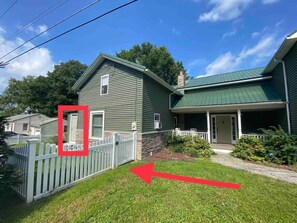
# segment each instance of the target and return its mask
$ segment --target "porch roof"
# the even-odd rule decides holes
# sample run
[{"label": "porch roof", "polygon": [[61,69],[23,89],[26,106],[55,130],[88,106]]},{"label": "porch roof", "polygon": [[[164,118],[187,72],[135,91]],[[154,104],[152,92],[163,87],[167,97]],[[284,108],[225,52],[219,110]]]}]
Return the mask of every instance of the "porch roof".
[{"label": "porch roof", "polygon": [[224,105],[248,104],[251,103],[274,102],[280,102],[286,100],[268,83],[259,82],[257,83],[241,85],[229,86],[219,88],[205,89],[198,90],[194,92],[185,94],[183,97],[176,101],[172,105],[172,109],[188,108],[193,107],[205,106]]}]

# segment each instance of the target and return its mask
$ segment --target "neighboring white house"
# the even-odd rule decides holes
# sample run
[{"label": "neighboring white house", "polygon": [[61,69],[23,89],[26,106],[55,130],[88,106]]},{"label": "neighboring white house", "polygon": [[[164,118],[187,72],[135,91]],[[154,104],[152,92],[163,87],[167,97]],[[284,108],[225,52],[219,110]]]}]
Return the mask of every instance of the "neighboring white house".
[{"label": "neighboring white house", "polygon": [[35,114],[22,114],[14,116],[8,117],[7,119],[7,123],[5,127],[5,131],[11,131],[15,132],[19,134],[36,135],[40,135],[41,130],[40,125],[44,122],[50,118],[44,115],[37,113]]}]

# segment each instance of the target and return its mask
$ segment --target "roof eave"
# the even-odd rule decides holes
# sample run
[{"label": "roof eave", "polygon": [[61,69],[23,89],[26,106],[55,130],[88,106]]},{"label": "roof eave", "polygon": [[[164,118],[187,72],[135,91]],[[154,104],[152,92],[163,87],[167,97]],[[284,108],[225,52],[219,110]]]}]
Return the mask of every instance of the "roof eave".
[{"label": "roof eave", "polygon": [[[282,60],[285,55],[286,55],[296,42],[297,40],[297,31],[294,31],[294,32],[287,36],[278,49],[268,64],[265,68],[263,72],[263,74],[269,73],[277,66],[279,60]],[[276,61],[277,59],[278,61]]]}]

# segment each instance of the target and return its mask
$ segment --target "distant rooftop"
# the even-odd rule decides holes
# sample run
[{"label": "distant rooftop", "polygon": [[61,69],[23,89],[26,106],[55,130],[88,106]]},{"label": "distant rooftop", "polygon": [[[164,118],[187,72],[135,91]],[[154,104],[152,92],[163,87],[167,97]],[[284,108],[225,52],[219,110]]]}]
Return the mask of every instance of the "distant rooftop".
[{"label": "distant rooftop", "polygon": [[37,114],[20,114],[18,115],[12,116],[7,118],[8,121],[14,121],[18,120],[32,116],[39,115]]},{"label": "distant rooftop", "polygon": [[191,87],[205,86],[215,84],[225,83],[235,81],[237,81],[249,79],[262,77],[262,73],[264,69],[264,67],[261,67],[257,68],[249,69],[237,71],[225,73],[213,75],[204,77],[191,79],[186,82],[185,85],[186,88]]}]

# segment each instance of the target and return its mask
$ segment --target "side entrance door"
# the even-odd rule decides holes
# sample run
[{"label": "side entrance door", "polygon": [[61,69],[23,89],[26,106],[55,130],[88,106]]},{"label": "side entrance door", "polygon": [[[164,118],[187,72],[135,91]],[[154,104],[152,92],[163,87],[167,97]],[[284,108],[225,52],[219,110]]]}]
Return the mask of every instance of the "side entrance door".
[{"label": "side entrance door", "polygon": [[230,116],[218,116],[216,117],[217,131],[217,143],[230,144],[232,143],[231,138],[231,121]]},{"label": "side entrance door", "polygon": [[77,124],[78,119],[78,115],[76,114],[71,114],[70,117],[70,125],[69,140],[70,143],[75,143],[76,141]]}]

